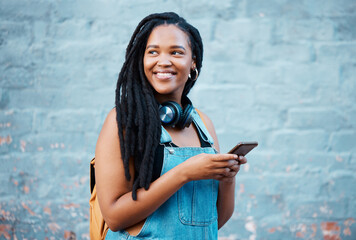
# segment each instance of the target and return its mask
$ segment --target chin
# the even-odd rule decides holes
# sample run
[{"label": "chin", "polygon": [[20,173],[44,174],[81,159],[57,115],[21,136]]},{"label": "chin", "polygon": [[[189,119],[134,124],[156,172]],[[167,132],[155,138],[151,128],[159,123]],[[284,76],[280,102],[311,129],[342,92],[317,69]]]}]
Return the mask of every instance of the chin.
[{"label": "chin", "polygon": [[152,84],[152,86],[157,93],[162,94],[168,94],[173,92],[177,90],[178,89],[174,88],[171,84],[158,83],[160,84]]},{"label": "chin", "polygon": [[174,91],[173,91],[169,89],[155,89],[156,93],[162,95],[170,95],[174,94]]},{"label": "chin", "polygon": [[167,96],[167,98],[171,98],[171,96],[173,96],[177,95],[180,91],[174,88],[175,89],[171,88],[155,88],[154,87],[156,94],[163,96]]}]

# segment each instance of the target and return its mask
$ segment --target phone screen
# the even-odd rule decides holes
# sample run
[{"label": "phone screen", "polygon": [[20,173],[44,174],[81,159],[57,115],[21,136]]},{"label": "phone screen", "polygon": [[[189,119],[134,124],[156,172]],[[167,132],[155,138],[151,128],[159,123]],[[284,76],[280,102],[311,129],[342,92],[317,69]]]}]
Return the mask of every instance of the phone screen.
[{"label": "phone screen", "polygon": [[230,153],[235,154],[239,156],[244,156],[248,154],[251,150],[257,146],[258,146],[258,143],[256,142],[240,142],[233,148],[227,153]]}]

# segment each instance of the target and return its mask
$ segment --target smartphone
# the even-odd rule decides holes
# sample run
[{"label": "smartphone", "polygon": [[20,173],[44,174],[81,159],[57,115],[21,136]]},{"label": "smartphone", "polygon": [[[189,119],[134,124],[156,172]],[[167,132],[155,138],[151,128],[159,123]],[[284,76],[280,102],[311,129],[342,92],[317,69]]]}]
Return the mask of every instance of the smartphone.
[{"label": "smartphone", "polygon": [[251,150],[257,146],[258,146],[258,143],[256,142],[239,142],[235,147],[231,149],[228,153],[235,154],[239,156],[244,156],[248,154]]}]

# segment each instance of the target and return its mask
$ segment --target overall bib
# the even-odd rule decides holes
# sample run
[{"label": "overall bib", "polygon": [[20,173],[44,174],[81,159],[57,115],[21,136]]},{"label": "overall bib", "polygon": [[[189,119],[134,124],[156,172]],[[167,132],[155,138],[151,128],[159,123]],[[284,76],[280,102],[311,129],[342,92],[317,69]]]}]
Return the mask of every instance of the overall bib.
[{"label": "overall bib", "polygon": [[[138,235],[134,236],[129,235],[125,230],[113,232],[109,229],[105,239],[113,240],[124,239],[130,240],[141,239],[182,239],[187,240],[218,239],[218,233],[217,213],[218,181],[209,179],[189,182],[184,185],[162,205],[153,213],[147,218],[141,230]],[[160,144],[165,145],[163,163],[161,174],[162,175],[179,164],[191,157],[201,153],[216,154],[214,147],[172,147],[172,139],[166,130],[162,126],[162,131]],[[201,138],[212,146],[213,140],[195,109],[193,111],[193,121]]]}]

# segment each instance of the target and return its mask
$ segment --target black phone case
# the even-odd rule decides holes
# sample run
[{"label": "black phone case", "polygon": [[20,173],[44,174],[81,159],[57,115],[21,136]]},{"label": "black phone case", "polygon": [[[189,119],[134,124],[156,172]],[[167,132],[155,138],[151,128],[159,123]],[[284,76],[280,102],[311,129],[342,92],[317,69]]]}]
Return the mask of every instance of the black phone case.
[{"label": "black phone case", "polygon": [[239,156],[244,156],[248,154],[251,150],[257,146],[258,146],[258,143],[256,142],[246,142],[244,143],[240,143],[234,147],[234,148],[229,151],[229,153],[235,154]]}]

